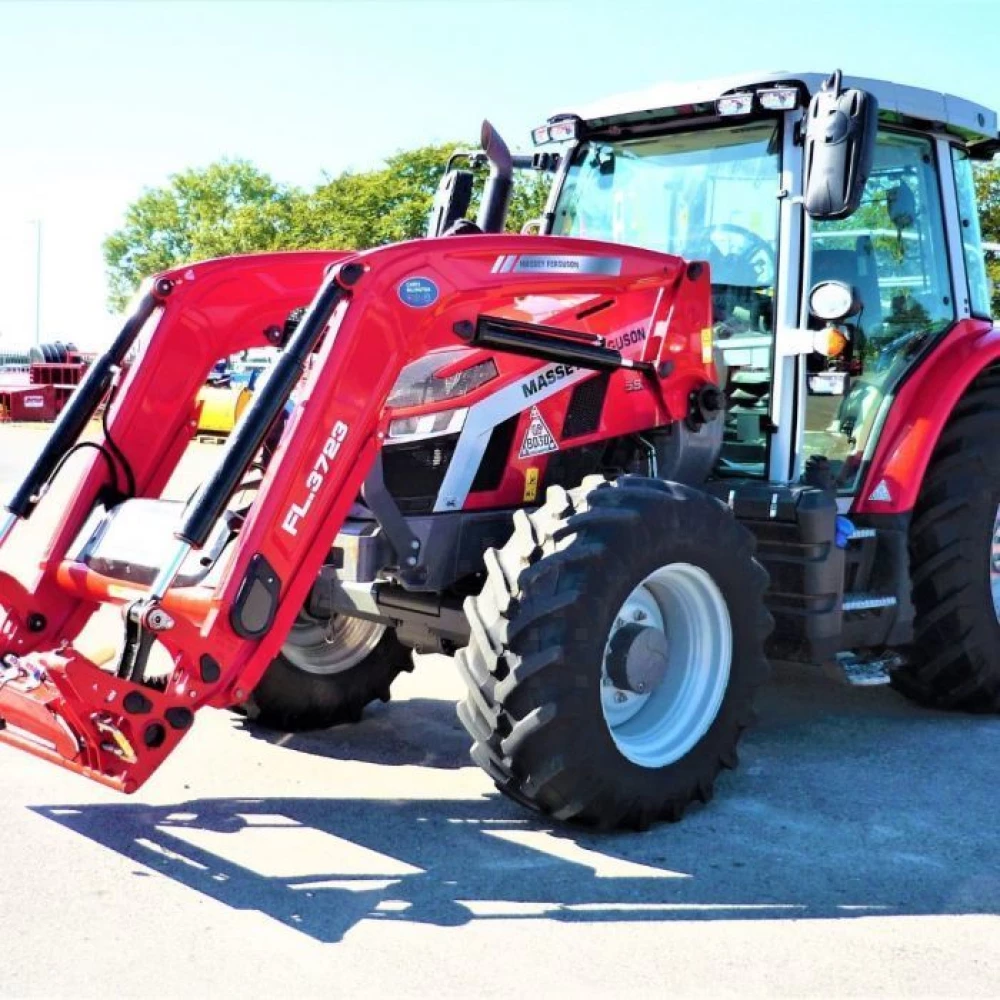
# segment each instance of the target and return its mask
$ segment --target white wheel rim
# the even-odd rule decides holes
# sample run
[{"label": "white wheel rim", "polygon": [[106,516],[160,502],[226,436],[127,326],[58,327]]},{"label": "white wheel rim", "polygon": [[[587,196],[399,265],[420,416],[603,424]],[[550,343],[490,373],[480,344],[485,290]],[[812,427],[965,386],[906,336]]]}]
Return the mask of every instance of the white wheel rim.
[{"label": "white wheel rim", "polygon": [[343,672],[357,665],[375,649],[385,633],[386,626],[354,617],[335,615],[332,623],[313,618],[303,611],[293,626],[282,648],[283,656],[295,666],[310,674],[326,676]]},{"label": "white wheel rim", "polygon": [[991,535],[990,570],[990,581],[993,604],[996,617],[1000,621],[1000,506],[998,506]]},{"label": "white wheel rim", "polygon": [[[725,597],[707,571],[688,563],[672,563],[653,572],[634,589],[618,611],[605,647],[601,687],[601,701],[604,719],[619,751],[633,763],[646,768],[660,768],[674,763],[689,753],[708,731],[717,716],[729,684],[732,657],[732,628]],[[668,643],[666,675],[653,691],[641,694],[617,687],[606,672],[611,639],[619,628],[634,622],[662,630]]]}]

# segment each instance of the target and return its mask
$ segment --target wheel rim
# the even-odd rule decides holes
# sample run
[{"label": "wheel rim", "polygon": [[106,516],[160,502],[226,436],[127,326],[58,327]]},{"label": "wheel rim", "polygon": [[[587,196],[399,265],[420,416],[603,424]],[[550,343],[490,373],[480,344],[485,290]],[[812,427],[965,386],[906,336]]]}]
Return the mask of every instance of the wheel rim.
[{"label": "wheel rim", "polygon": [[295,666],[308,673],[316,675],[331,675],[345,671],[357,665],[373,651],[384,635],[386,626],[354,617],[335,615],[332,622],[318,620],[302,611],[282,648],[283,656]]},{"label": "wheel rim", "polygon": [[990,581],[993,604],[996,617],[1000,622],[1000,506],[998,506],[991,535],[990,570]]},{"label": "wheel rim", "polygon": [[[601,687],[601,700],[604,719],[619,751],[630,761],[642,767],[659,768],[672,764],[687,754],[707,732],[717,716],[729,683],[732,655],[732,629],[726,599],[710,575],[699,567],[685,563],[671,563],[653,572],[634,589],[618,611],[605,647]],[[661,681],[649,693],[638,693],[615,685],[607,670],[611,640],[619,629],[632,622],[661,630],[667,640],[667,668]]]}]

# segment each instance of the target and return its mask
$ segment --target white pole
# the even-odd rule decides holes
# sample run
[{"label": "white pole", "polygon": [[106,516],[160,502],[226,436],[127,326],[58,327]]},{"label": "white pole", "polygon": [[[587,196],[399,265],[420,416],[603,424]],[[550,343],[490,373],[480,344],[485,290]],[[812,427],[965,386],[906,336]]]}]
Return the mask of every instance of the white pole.
[{"label": "white pole", "polygon": [[42,236],[42,219],[35,219],[34,223],[36,230],[35,305],[35,345],[38,346],[40,342],[41,291]]}]

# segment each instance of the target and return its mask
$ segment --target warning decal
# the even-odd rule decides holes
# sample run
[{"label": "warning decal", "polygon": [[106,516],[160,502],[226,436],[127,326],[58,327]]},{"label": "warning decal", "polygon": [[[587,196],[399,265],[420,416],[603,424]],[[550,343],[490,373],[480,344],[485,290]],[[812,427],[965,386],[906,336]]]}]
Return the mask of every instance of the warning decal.
[{"label": "warning decal", "polygon": [[556,451],[559,449],[555,440],[537,408],[533,406],[530,411],[530,422],[519,451],[519,458],[523,459]]},{"label": "warning decal", "polygon": [[533,501],[537,498],[539,478],[539,469],[536,467],[532,467],[526,470],[523,497],[523,502],[529,502]]}]

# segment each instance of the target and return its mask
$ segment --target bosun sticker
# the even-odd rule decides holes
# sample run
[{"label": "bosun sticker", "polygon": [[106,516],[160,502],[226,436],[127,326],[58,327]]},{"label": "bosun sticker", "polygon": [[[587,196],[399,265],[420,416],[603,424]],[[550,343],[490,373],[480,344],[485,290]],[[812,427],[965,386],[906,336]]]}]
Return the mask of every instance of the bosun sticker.
[{"label": "bosun sticker", "polygon": [[519,451],[519,458],[523,459],[558,451],[558,445],[536,406],[532,406],[530,412],[530,422]]}]

